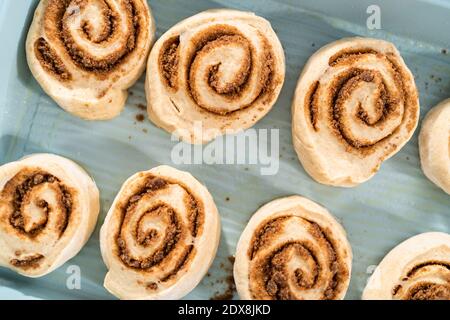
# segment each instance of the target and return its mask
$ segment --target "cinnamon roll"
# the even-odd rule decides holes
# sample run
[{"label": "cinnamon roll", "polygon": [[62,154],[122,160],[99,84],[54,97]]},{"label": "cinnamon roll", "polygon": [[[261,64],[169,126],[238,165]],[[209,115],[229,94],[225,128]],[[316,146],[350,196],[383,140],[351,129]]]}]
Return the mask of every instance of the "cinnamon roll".
[{"label": "cinnamon roll", "polygon": [[422,169],[426,176],[434,183],[442,189],[448,194],[450,194],[450,98],[439,104],[429,112],[423,122],[419,138],[419,146]]},{"label": "cinnamon roll", "polygon": [[34,76],[47,94],[54,99],[57,104],[70,113],[87,120],[101,120],[113,118],[121,112],[127,97],[127,89],[135,83],[144,70],[146,61],[154,38],[155,26],[146,0],[41,0],[37,8],[27,37],[26,48],[28,64]]},{"label": "cinnamon roll", "polygon": [[329,213],[326,209],[307,199],[297,196],[292,196],[273,201],[265,205],[256,212],[250,220],[237,245],[234,269],[234,276],[238,293],[242,299],[269,300],[301,300],[344,299],[350,280],[352,253],[343,228]]},{"label": "cinnamon roll", "polygon": [[363,299],[370,300],[380,299],[387,300],[395,299],[400,300],[450,300],[450,235],[445,233],[435,232],[430,232],[417,235],[403,242],[396,247],[383,259],[370,278],[366,287],[363,293]]},{"label": "cinnamon roll", "polygon": [[214,258],[218,246],[220,233],[220,222],[218,212],[212,197],[206,188],[191,175],[167,166],[160,166],[145,172],[140,172],[127,179],[116,197],[101,229],[100,239],[102,256],[109,270],[105,278],[104,285],[109,292],[122,299],[179,299],[196,287],[206,273]]},{"label": "cinnamon roll", "polygon": [[77,254],[88,240],[95,226],[99,210],[99,192],[92,178],[80,167],[72,161],[62,157],[50,154],[35,154],[14,162],[0,166],[0,265],[11,269],[23,275],[31,277],[38,277],[49,273],[63,264]]},{"label": "cinnamon roll", "polygon": [[417,125],[419,114],[419,103],[417,91],[413,76],[393,44],[381,40],[365,38],[347,38],[332,43],[317,51],[306,64],[298,82],[292,108],[292,127],[294,147],[305,170],[318,182],[329,185],[347,187],[355,186],[371,178],[378,170],[383,161],[394,155],[411,137]]},{"label": "cinnamon roll", "polygon": [[192,143],[205,143],[220,135],[233,133],[249,128],[267,114],[277,99],[284,81],[285,70],[284,53],[280,42],[268,21],[252,13],[221,9],[205,11],[180,22],[166,32],[155,44],[150,54],[147,70],[146,89],[149,117],[158,126],[176,135],[183,140]]}]

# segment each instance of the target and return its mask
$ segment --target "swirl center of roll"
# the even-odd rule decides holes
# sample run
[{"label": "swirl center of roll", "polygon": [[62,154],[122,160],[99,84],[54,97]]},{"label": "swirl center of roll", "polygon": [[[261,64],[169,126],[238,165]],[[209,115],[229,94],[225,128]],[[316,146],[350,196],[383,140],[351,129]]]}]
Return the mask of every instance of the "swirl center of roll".
[{"label": "swirl center of roll", "polygon": [[186,91],[198,107],[205,111],[219,115],[225,115],[249,107],[264,95],[270,87],[273,73],[273,61],[271,48],[264,36],[257,30],[250,27],[234,26],[233,23],[227,24],[209,23],[188,32],[181,37],[172,37],[163,44],[159,59],[159,69],[167,87],[171,90],[178,90],[182,82],[186,84]]},{"label": "swirl center of roll", "polygon": [[157,290],[159,285],[168,281],[173,278],[181,271],[187,268],[195,253],[195,244],[197,236],[202,232],[204,218],[203,207],[192,194],[186,186],[178,182],[149,175],[144,182],[122,206],[122,220],[117,237],[117,247],[119,258],[127,267],[132,268],[137,272],[143,272],[147,274],[157,274],[156,278],[146,286],[150,290]]},{"label": "swirl center of roll", "polygon": [[32,171],[24,170],[9,180],[4,189],[1,198],[9,201],[10,212],[9,221],[11,226],[20,233],[30,238],[36,238],[44,229],[51,228],[60,238],[67,227],[72,209],[72,193],[68,188],[63,185],[59,179],[49,173],[37,170]]},{"label": "swirl center of roll", "polygon": [[35,46],[35,54],[43,67],[62,81],[72,80],[72,75],[69,70],[68,58],[80,68],[86,71],[95,73],[99,76],[115,68],[135,49],[140,30],[141,18],[136,9],[136,3],[132,0],[50,0],[45,11],[44,23],[45,35],[37,40]]},{"label": "swirl center of roll", "polygon": [[401,126],[405,112],[406,99],[403,76],[394,57],[371,50],[360,49],[354,52],[345,51],[337,54],[330,59],[329,67],[319,80],[312,84],[306,96],[306,115],[315,131],[319,131],[328,128],[343,142],[347,149],[362,152],[370,152],[372,147],[391,136]]},{"label": "swirl center of roll", "polygon": [[255,234],[248,255],[251,260],[250,273],[250,289],[254,299],[275,299],[279,300],[310,299],[333,299],[341,289],[342,279],[348,276],[348,271],[342,259],[337,253],[329,234],[317,224],[297,216],[282,216],[266,222],[261,225]]}]

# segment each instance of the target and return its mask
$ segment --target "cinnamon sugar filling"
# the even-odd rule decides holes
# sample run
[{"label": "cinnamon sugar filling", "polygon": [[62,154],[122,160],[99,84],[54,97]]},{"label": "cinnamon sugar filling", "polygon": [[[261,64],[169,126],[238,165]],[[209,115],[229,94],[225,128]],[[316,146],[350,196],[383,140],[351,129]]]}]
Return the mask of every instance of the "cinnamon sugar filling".
[{"label": "cinnamon sugar filling", "polygon": [[63,185],[59,179],[48,173],[38,170],[30,170],[26,169],[19,172],[10,180],[6,184],[0,197],[4,199],[7,198],[7,194],[13,194],[11,203],[12,209],[12,213],[9,219],[10,225],[21,233],[31,238],[37,237],[46,226],[48,221],[48,217],[51,212],[51,208],[45,200],[41,199],[36,199],[36,206],[41,210],[45,217],[36,223],[28,230],[25,229],[25,218],[23,214],[23,207],[25,202],[33,201],[29,198],[35,187],[44,184],[50,184],[57,193],[57,198],[58,204],[62,209],[63,214],[58,216],[57,231],[60,238],[63,234],[68,226],[73,205],[73,191]]},{"label": "cinnamon sugar filling", "polygon": [[[187,66],[180,66],[180,54],[179,50],[180,40],[178,35],[167,40],[163,45],[158,59],[159,69],[166,86],[171,89],[179,90],[179,68],[186,68],[186,91],[195,103],[203,110],[218,115],[228,115],[250,107],[258,101],[266,102],[272,98],[271,94],[278,82],[274,79],[277,72],[271,46],[262,34],[260,36],[264,49],[262,61],[256,56],[256,50],[237,28],[226,25],[215,25],[191,40],[192,46],[187,52]],[[240,66],[231,79],[223,84],[221,80],[221,62],[208,67],[202,81],[207,84],[210,90],[230,102],[238,102],[249,89],[249,78],[253,73],[258,72],[259,77],[256,83],[258,93],[252,102],[244,105],[240,105],[238,109],[231,111],[227,111],[208,104],[200,99],[201,93],[197,90],[196,75],[200,68],[200,61],[218,48],[233,45],[239,46],[245,52],[244,60],[240,62]]]},{"label": "cinnamon sugar filling", "polygon": [[40,262],[44,257],[44,256],[40,254],[36,254],[23,259],[12,259],[9,263],[15,267],[20,268],[24,270],[36,268],[38,268],[40,264]]},{"label": "cinnamon sugar filling", "polygon": [[58,56],[54,50],[53,50],[45,39],[41,37],[35,43],[35,54],[44,69],[55,76],[61,81],[69,81],[72,79],[72,75],[70,73],[66,68],[62,60]]},{"label": "cinnamon sugar filling", "polygon": [[[348,270],[341,257],[339,257],[331,240],[320,226],[313,222],[304,220],[308,227],[308,232],[321,248],[308,240],[302,241],[292,240],[280,245],[268,252],[265,248],[270,245],[271,241],[279,237],[282,232],[284,222],[288,223],[290,216],[282,216],[266,222],[256,231],[251,243],[248,255],[251,262],[250,269],[250,290],[254,299],[294,300],[301,299],[296,292],[304,290],[321,290],[321,299],[334,299],[340,291],[349,274]],[[301,259],[303,267],[292,270],[288,268],[292,260]],[[324,266],[318,257],[325,252],[328,259]],[[320,254],[317,250],[321,250]]]},{"label": "cinnamon sugar filling", "polygon": [[[407,108],[412,108],[414,96],[409,95],[410,88],[406,87],[407,76],[398,64],[392,54],[381,54],[372,49],[355,49],[351,50],[343,50],[329,58],[329,67],[349,67],[333,79],[330,86],[332,90],[327,93],[327,97],[322,97],[318,94],[321,85],[319,79],[311,85],[305,97],[305,113],[315,131],[320,129],[319,119],[326,119],[329,123],[325,124],[332,128],[334,133],[345,145],[349,151],[356,151],[365,155],[369,154],[374,151],[374,147],[387,139],[393,134],[397,132],[404,122],[405,114],[414,112]],[[374,111],[376,115],[369,115],[360,103],[358,110],[354,115],[344,115],[346,101],[351,97],[354,90],[363,82],[370,83],[376,86],[378,94],[375,100]],[[354,136],[348,126],[349,122],[359,122],[369,127],[382,128],[386,122],[395,117],[401,117],[401,123],[387,135],[376,141],[365,140]],[[383,59],[389,66],[388,70],[393,78],[397,93],[392,92],[379,72],[371,69],[360,69],[352,66],[364,55],[376,55],[378,59]],[[324,99],[330,102],[326,108],[330,114],[320,115],[320,102]],[[406,124],[409,129],[414,125],[414,119]],[[403,103],[405,110],[400,115],[399,107]]]},{"label": "cinnamon sugar filling", "polygon": [[[146,271],[150,271],[153,267],[160,266],[168,259],[177,259],[169,270],[165,270],[159,281],[166,282],[172,279],[182,270],[186,269],[193,258],[195,254],[194,244],[183,247],[184,232],[189,232],[191,236],[195,238],[202,232],[204,217],[203,207],[192,194],[187,187],[179,182],[148,175],[143,186],[121,206],[122,215],[119,229],[116,240],[118,253],[117,253],[122,262],[128,267],[135,269]],[[128,247],[123,230],[125,218],[127,216],[133,215],[138,203],[143,197],[154,194],[159,190],[169,187],[172,184],[176,184],[182,187],[186,191],[187,195],[183,200],[188,212],[188,225],[184,226],[183,220],[175,210],[165,203],[159,202],[153,203],[151,207],[141,216],[136,225],[132,235],[135,239],[137,244],[142,247],[157,246],[150,255],[144,258],[137,258],[132,256]],[[163,234],[155,229],[144,230],[143,221],[145,217],[150,218],[156,218],[164,223],[165,229]],[[158,290],[158,283],[153,282],[146,285],[147,290]],[[179,253],[171,255],[175,252]]]},{"label": "cinnamon sugar filling", "polygon": [[[46,8],[44,15],[44,24],[46,35],[46,39],[52,39],[52,41],[41,38],[36,41],[35,48],[36,56],[44,68],[49,72],[56,76],[61,80],[70,80],[71,77],[66,68],[62,59],[57,55],[56,50],[51,46],[58,46],[63,47],[65,51],[76,65],[83,70],[101,75],[115,69],[122,64],[135,49],[140,35],[140,19],[139,15],[136,11],[134,0],[124,0],[122,8],[125,15],[124,19],[128,25],[128,32],[124,37],[124,41],[118,45],[116,50],[105,57],[99,58],[93,55],[80,45],[74,37],[70,26],[68,20],[71,16],[90,5],[88,1],[84,0],[50,0]],[[81,21],[79,33],[88,40],[96,44],[110,45],[119,40],[121,30],[119,29],[120,17],[109,5],[107,1],[102,2],[100,11],[101,15],[102,29],[95,32],[91,22],[86,20]]]},{"label": "cinnamon sugar filling", "polygon": [[178,89],[178,76],[179,54],[179,37],[175,36],[166,41],[163,45],[159,57],[159,65],[160,71],[165,81],[167,86],[176,90]]},{"label": "cinnamon sugar filling", "polygon": [[[407,272],[406,276],[402,279],[401,283],[395,286],[392,291],[392,295],[394,298],[406,300],[450,300],[450,264],[445,262],[437,261],[431,261],[422,263],[415,266]],[[444,283],[437,283],[426,280],[420,280],[421,275],[426,279],[428,272],[432,277],[436,277],[436,272],[440,271],[447,273],[443,275]],[[414,281],[419,278],[418,282],[409,287],[406,285],[410,281]],[[432,268],[437,268],[437,270],[432,270]]]}]

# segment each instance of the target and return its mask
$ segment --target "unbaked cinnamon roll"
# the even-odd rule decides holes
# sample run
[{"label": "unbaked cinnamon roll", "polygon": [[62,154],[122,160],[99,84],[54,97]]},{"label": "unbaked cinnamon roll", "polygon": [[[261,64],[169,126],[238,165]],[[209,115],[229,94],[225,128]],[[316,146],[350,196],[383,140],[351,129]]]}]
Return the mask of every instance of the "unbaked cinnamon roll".
[{"label": "unbaked cinnamon roll", "polygon": [[166,32],[155,44],[150,55],[147,70],[146,88],[149,118],[158,126],[176,135],[183,140],[192,143],[205,143],[224,133],[231,134],[251,127],[269,111],[277,99],[284,81],[285,70],[284,53],[280,42],[268,21],[251,13],[231,10],[209,10],[193,16],[177,24]]},{"label": "unbaked cinnamon roll", "polygon": [[49,273],[63,264],[77,254],[88,240],[95,226],[99,210],[99,192],[92,178],[80,167],[72,161],[62,157],[50,154],[35,154],[14,162],[0,166],[0,265],[11,269],[23,275],[31,277],[38,277]]},{"label": "unbaked cinnamon roll", "polygon": [[234,266],[234,276],[238,293],[242,299],[269,300],[299,300],[344,299],[350,280],[352,253],[343,228],[329,213],[326,209],[307,199],[297,196],[292,196],[273,201],[265,205],[256,212],[250,220],[239,240],[236,251],[236,258]]},{"label": "unbaked cinnamon roll", "polygon": [[426,176],[434,183],[442,189],[448,194],[450,194],[450,99],[447,99],[432,109],[427,115],[423,122],[419,138],[420,156],[422,169]]},{"label": "unbaked cinnamon roll", "polygon": [[125,182],[114,201],[102,227],[100,236],[102,256],[109,270],[105,278],[104,285],[109,292],[122,299],[179,299],[196,287],[206,273],[215,256],[220,236],[220,222],[218,212],[212,197],[206,188],[191,175],[167,166],[160,166],[145,172],[140,172],[132,176]]},{"label": "unbaked cinnamon roll", "polygon": [[37,8],[28,34],[26,46],[28,64],[34,76],[47,94],[55,100],[57,104],[67,111],[84,119],[93,120],[109,119],[118,115],[123,108],[127,97],[127,89],[134,84],[145,69],[145,64],[154,38],[155,26],[146,0],[41,0]]},{"label": "unbaked cinnamon roll", "polygon": [[450,300],[450,235],[438,232],[430,232],[421,234],[413,237],[400,244],[391,251],[386,256],[375,270],[363,292],[363,299],[370,300],[380,299],[385,300],[398,299],[405,300]]},{"label": "unbaked cinnamon roll", "polygon": [[317,51],[306,64],[298,82],[292,108],[292,127],[294,147],[305,170],[318,182],[329,185],[348,187],[357,185],[371,178],[378,170],[383,161],[394,155],[411,137],[417,125],[419,114],[419,103],[417,91],[413,76],[393,44],[381,40],[365,38],[349,38],[334,42]]}]

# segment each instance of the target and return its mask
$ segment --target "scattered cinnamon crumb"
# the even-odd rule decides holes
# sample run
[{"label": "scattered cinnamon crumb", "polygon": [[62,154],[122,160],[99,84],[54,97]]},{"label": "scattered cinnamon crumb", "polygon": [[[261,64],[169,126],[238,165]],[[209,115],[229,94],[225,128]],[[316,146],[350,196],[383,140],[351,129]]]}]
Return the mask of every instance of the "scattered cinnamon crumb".
[{"label": "scattered cinnamon crumb", "polygon": [[225,201],[226,199],[226,201],[230,201],[230,197],[226,197]]},{"label": "scattered cinnamon crumb", "polygon": [[145,118],[144,114],[138,114],[135,116],[136,120],[136,121],[141,122],[143,122]]},{"label": "scattered cinnamon crumb", "polygon": [[232,300],[234,296],[234,293],[236,289],[233,275],[229,275],[228,277],[227,275],[226,282],[227,287],[226,290],[222,293],[218,293],[212,297],[211,296],[211,300]]},{"label": "scattered cinnamon crumb", "polygon": [[137,106],[140,110],[145,111],[146,110],[146,106],[144,104],[140,103],[138,104],[137,105]]},{"label": "scattered cinnamon crumb", "polygon": [[228,256],[227,260],[228,260],[229,264],[225,265],[224,263],[221,263],[220,267],[226,270],[228,274],[228,275],[225,279],[216,281],[218,283],[225,283],[226,287],[224,291],[220,293],[221,292],[216,292],[214,296],[209,299],[212,300],[232,300],[234,296],[236,289],[235,283],[233,275],[233,269],[235,258],[234,256]]}]

